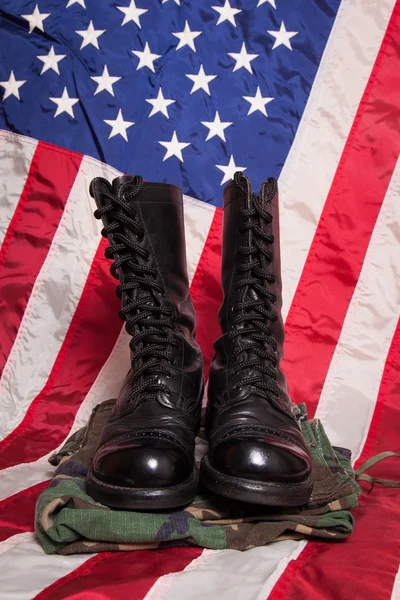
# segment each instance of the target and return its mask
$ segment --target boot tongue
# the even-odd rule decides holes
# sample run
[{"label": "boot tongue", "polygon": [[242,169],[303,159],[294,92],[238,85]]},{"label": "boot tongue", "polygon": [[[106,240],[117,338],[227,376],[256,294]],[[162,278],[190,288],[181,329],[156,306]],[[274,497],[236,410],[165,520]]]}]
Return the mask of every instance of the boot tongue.
[{"label": "boot tongue", "polygon": [[[242,302],[256,300],[260,300],[260,296],[255,289],[250,286],[246,286],[243,290],[241,298]],[[253,197],[253,193],[251,183],[247,177],[243,175],[247,189],[247,194],[245,200],[245,205],[246,209],[250,209],[252,207]],[[246,335],[241,335],[241,342],[246,345],[257,347],[263,347],[264,343],[253,339]],[[249,350],[243,353],[243,359],[248,360],[258,359],[257,355]],[[252,233],[251,231],[246,234],[245,245],[249,246],[253,245]],[[262,316],[257,316],[258,320],[263,320]],[[260,267],[263,268],[262,259],[260,262]],[[240,328],[246,328],[243,324]],[[261,221],[258,226],[262,226]],[[243,260],[247,260],[247,256],[246,258]]]},{"label": "boot tongue", "polygon": [[[128,175],[124,175],[116,178],[112,181],[112,191],[114,195],[118,197],[122,188],[131,184],[135,183],[137,177]],[[136,300],[143,296],[145,292],[141,288],[137,288],[132,290],[127,294],[131,299]],[[122,226],[123,232],[125,236],[129,238],[134,242],[136,241],[135,235],[128,227]],[[126,277],[128,277],[132,274],[132,270],[127,263],[123,268],[123,273],[121,278],[122,282]],[[137,259],[133,262],[138,262]]]},{"label": "boot tongue", "polygon": [[114,179],[112,183],[112,191],[117,197],[119,193],[119,192],[122,187],[123,186],[128,183],[132,183],[136,180],[135,176],[126,175],[124,176],[120,176]]},{"label": "boot tongue", "polygon": [[[112,192],[117,196],[119,195],[122,188],[126,185],[136,183],[137,177],[128,175],[123,175],[125,176],[120,176],[114,179],[112,183]],[[133,300],[137,300],[144,296],[144,295],[148,295],[149,291],[139,287],[125,293]],[[127,263],[123,268],[124,274],[121,278],[122,282],[127,278],[132,275],[132,270]],[[129,229],[124,227],[124,234],[133,241],[137,240],[136,239],[133,233]],[[154,296],[152,301],[149,301],[147,304],[157,303],[157,298]],[[135,262],[141,262],[136,259]],[[144,328],[142,326],[140,329]]]}]

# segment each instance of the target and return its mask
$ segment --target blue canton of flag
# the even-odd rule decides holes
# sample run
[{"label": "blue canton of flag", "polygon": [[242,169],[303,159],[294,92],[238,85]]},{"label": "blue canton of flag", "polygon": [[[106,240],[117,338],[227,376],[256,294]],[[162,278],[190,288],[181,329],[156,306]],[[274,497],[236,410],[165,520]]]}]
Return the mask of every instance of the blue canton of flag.
[{"label": "blue canton of flag", "polygon": [[339,6],[340,0],[124,0],[110,1],[82,0],[39,1],[1,0],[0,5],[0,127],[59,145],[97,158],[127,173],[141,175],[147,180],[166,181],[180,185],[185,193],[217,205],[221,204],[221,184],[228,182],[236,170],[244,170],[256,185],[269,176],[278,176],[291,146]]}]

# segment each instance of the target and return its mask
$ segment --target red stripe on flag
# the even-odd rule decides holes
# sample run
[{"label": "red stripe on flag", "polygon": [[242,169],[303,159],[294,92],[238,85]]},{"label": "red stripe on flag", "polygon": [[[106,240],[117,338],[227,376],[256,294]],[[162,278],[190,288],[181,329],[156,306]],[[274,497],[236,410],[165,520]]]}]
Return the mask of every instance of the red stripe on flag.
[{"label": "red stripe on flag", "polygon": [[8,498],[0,501],[0,542],[16,534],[27,532],[32,532],[34,529],[35,513],[35,508],[38,497],[49,485],[49,480],[39,483]]},{"label": "red stripe on flag", "polygon": [[[400,88],[400,72],[398,68],[397,46],[400,42],[400,28],[394,29],[399,14],[396,8],[391,20],[339,164],[286,322],[285,358],[282,365],[288,379],[292,398],[297,403],[306,402],[310,417],[314,415],[330,363],[339,338],[345,316],[360,273],[371,235],[397,160],[400,152],[400,105],[398,101],[398,92]],[[306,370],[305,365],[312,365]]]},{"label": "red stripe on flag", "polygon": [[125,552],[122,556],[118,553],[105,553],[91,558],[77,569],[59,580],[35,596],[35,600],[59,600],[73,598],[77,600],[91,597],[106,598],[129,598],[129,600],[142,600],[160,577],[167,574],[181,571],[202,553],[202,549],[196,548],[173,548],[166,550],[139,550],[131,552]]},{"label": "red stripe on flag", "polygon": [[81,163],[82,155],[58,149],[53,146],[39,142],[33,157],[27,179],[17,207],[7,230],[0,252],[0,376],[3,370],[17,333],[36,278],[46,257],[63,212],[67,200]]},{"label": "red stripe on flag", "polygon": [[221,248],[223,211],[217,208],[214,215],[206,242],[191,284],[191,295],[197,318],[197,339],[202,350],[205,364],[205,378],[208,378],[209,365],[213,356],[213,344],[220,335],[220,327],[218,321],[218,311],[222,302],[221,273]]},{"label": "red stripe on flag", "polygon": [[26,462],[31,462],[47,454],[65,439],[73,423],[77,410],[87,394],[116,342],[122,326],[119,316],[120,303],[115,293],[116,282],[109,274],[110,262],[103,257],[107,241],[102,239],[97,251],[81,297],[69,328],[46,385],[32,403],[20,425],[0,443],[0,469]]}]

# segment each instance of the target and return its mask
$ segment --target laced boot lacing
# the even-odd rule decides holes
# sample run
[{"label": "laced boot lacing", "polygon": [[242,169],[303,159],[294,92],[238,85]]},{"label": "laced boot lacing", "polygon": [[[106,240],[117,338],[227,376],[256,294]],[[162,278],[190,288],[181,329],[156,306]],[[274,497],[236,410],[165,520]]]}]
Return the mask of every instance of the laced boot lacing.
[{"label": "laced boot lacing", "polygon": [[[111,275],[118,280],[125,267],[129,267],[129,273],[124,273],[124,283],[117,285],[117,295],[120,299],[123,292],[128,292],[126,304],[120,311],[120,318],[126,321],[126,330],[132,337],[130,344],[132,352],[131,390],[124,403],[126,408],[133,400],[141,402],[155,397],[158,391],[170,395],[172,391],[169,386],[158,382],[158,375],[165,374],[168,378],[174,374],[172,348],[178,344],[174,334],[175,324],[172,308],[165,303],[165,290],[157,280],[157,271],[149,265],[150,253],[122,232],[127,229],[134,234],[138,242],[144,241],[144,230],[136,220],[134,207],[129,201],[140,192],[143,182],[142,177],[136,176],[128,193],[119,198],[110,191],[100,193],[109,202],[94,212],[95,219],[100,219],[107,213],[111,222],[102,229],[101,235],[106,238],[112,233],[114,240],[105,251],[105,257],[114,261],[110,269]],[[141,293],[135,300],[131,299],[129,292],[140,288]]]},{"label": "laced boot lacing", "polygon": [[[275,321],[278,317],[273,311],[272,306],[276,301],[276,296],[269,291],[265,282],[272,285],[275,281],[273,274],[264,269],[262,263],[262,257],[270,264],[274,258],[269,246],[273,245],[274,239],[272,234],[265,233],[260,225],[261,221],[272,223],[272,215],[265,210],[257,196],[253,194],[251,200],[251,207],[247,208],[240,207],[240,212],[246,219],[242,231],[250,232],[250,244],[239,247],[239,252],[249,257],[247,262],[238,266],[236,271],[244,273],[244,277],[236,283],[235,289],[246,289],[241,301],[235,304],[232,309],[236,315],[233,320],[233,327],[228,334],[231,340],[237,339],[237,344],[233,352],[233,358],[235,362],[233,369],[235,375],[247,369],[252,369],[261,373],[243,377],[234,389],[247,385],[255,387],[258,395],[267,399],[279,396],[279,388],[276,382],[278,361],[276,356],[277,344],[267,323]],[[277,191],[277,182],[273,177],[266,181],[266,201],[270,203]],[[235,183],[243,194],[247,195],[247,188],[241,173],[235,173],[234,179]],[[249,351],[254,358],[239,359],[240,355]],[[249,293],[253,289],[259,298],[253,300]]]}]

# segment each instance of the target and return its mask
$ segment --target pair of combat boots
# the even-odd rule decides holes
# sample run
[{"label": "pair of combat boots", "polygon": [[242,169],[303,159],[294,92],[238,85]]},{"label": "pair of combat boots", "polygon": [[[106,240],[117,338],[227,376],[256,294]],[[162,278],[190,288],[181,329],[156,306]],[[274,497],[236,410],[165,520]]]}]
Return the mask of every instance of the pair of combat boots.
[{"label": "pair of combat boots", "polygon": [[[132,337],[130,344],[132,364],[111,416],[101,435],[87,480],[88,491],[95,500],[115,508],[137,510],[170,509],[192,502],[198,486],[198,476],[194,458],[195,438],[199,428],[204,385],[202,355],[195,337],[195,314],[190,296],[186,263],[182,190],[170,184],[144,182],[140,177],[121,176],[111,183],[101,178],[94,179],[89,190],[97,205],[95,216],[103,221],[102,235],[108,239],[107,258],[113,259],[111,274],[120,281],[116,291],[122,302],[121,318],[126,321],[126,330]],[[225,188],[222,257],[222,283],[224,298],[219,314],[222,335],[215,343],[215,354],[210,369],[205,429],[210,447],[199,469],[202,484],[217,494],[240,501],[273,506],[296,506],[307,503],[312,490],[311,461],[298,421],[298,411],[289,398],[285,378],[280,369],[284,336],[281,312],[281,286],[277,180],[270,178],[262,185],[259,197],[254,194],[248,177],[236,172],[233,182]]]}]

